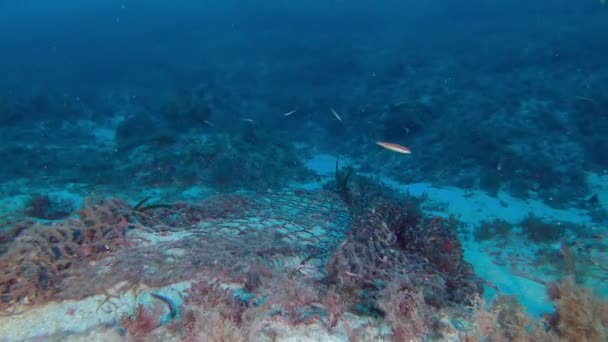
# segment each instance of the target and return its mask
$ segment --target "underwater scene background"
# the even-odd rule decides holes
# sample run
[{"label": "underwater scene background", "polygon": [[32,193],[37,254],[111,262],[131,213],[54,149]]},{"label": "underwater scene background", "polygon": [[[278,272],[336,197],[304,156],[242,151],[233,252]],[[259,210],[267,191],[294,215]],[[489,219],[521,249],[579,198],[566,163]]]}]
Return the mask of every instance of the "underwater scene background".
[{"label": "underwater scene background", "polygon": [[438,0],[434,1],[246,0],[206,1],[25,0],[0,4],[0,341],[608,341],[608,60],[608,6],[602,1]]}]

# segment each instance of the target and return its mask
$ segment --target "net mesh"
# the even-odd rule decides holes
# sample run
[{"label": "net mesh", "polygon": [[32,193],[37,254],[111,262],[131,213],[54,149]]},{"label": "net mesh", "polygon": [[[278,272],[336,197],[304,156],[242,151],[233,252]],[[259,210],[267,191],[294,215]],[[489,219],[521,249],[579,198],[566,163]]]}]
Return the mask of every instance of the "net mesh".
[{"label": "net mesh", "polygon": [[1,306],[5,309],[17,303],[33,303],[56,299],[77,299],[102,292],[120,283],[135,287],[142,285],[156,287],[204,276],[220,274],[229,281],[240,281],[249,270],[262,264],[267,267],[280,268],[295,266],[305,261],[322,267],[350,224],[350,215],[340,198],[328,191],[295,191],[260,195],[244,194],[217,195],[196,204],[178,203],[166,208],[137,211],[119,199],[103,200],[86,206],[75,217],[51,224],[34,224],[23,230],[17,239],[0,258],[0,290],[2,294]]},{"label": "net mesh", "polygon": [[343,294],[352,293],[352,304],[370,299],[365,305],[372,308],[379,293],[391,283],[397,282],[421,290],[427,302],[439,307],[470,300],[482,291],[481,282],[464,258],[454,221],[425,215],[419,209],[420,203],[413,200],[390,198],[377,191],[352,192],[353,203],[361,203],[356,209],[349,207],[340,194],[324,190],[295,190],[261,194],[241,193],[217,195],[196,203],[178,203],[170,205],[131,206],[119,199],[102,200],[88,204],[71,218],[44,224],[28,221],[12,222],[14,237],[4,236],[6,252],[0,256],[0,276],[1,306],[4,311],[12,310],[22,304],[39,304],[50,300],[81,299],[90,295],[141,289],[161,287],[184,281],[199,282],[204,279],[237,284],[247,290],[254,290],[260,282],[260,276],[285,278],[283,284],[297,274],[307,286],[330,287]]}]

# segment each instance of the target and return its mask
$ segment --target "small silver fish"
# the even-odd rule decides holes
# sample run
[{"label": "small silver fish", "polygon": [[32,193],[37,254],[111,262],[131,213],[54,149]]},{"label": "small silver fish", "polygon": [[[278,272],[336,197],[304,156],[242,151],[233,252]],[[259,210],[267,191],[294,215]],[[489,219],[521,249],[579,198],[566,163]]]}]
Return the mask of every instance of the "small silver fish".
[{"label": "small silver fish", "polygon": [[342,118],[340,116],[334,109],[330,107],[330,109],[331,111],[338,121],[342,122]]}]

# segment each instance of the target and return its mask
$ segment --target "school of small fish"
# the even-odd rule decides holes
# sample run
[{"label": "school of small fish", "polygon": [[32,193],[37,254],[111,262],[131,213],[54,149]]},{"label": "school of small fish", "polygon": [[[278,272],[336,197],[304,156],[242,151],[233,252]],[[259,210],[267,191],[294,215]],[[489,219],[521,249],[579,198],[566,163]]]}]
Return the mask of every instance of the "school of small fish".
[{"label": "school of small fish", "polygon": [[[382,147],[391,151],[403,154],[411,154],[411,150],[408,147],[394,143],[382,141],[378,141],[376,144]],[[331,107],[329,109],[333,115],[338,121],[343,122],[343,120],[339,114]],[[283,116],[290,116],[298,111],[295,109],[284,113]],[[250,118],[239,118],[243,121],[247,122],[254,123],[254,120]],[[206,121],[207,124],[214,125],[210,122]]]},{"label": "school of small fish", "polygon": [[[399,153],[404,154],[411,154],[411,150],[407,147],[396,143],[387,142],[383,141],[377,141],[376,144],[388,150]],[[336,119],[341,122],[343,121],[340,115],[331,107],[329,108],[331,112]],[[284,113],[283,116],[289,116],[295,113],[298,110],[291,110],[291,111]]]}]

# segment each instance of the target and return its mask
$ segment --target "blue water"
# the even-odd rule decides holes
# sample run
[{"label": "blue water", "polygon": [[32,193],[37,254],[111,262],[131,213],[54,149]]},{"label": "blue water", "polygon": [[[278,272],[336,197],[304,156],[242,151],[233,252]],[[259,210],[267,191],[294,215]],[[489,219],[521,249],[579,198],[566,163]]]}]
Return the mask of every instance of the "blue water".
[{"label": "blue water", "polygon": [[[0,305],[9,315],[0,317],[0,341],[89,334],[167,340],[214,340],[203,321],[228,329],[226,321],[249,333],[228,340],[261,340],[253,314],[292,327],[321,326],[310,340],[344,340],[348,334],[363,336],[363,325],[375,326],[378,340],[438,338],[457,340],[481,333],[458,320],[476,322],[469,309],[475,297],[498,302],[501,295],[514,295],[532,320],[565,313],[552,289],[558,284],[573,284],[603,298],[608,294],[607,212],[608,208],[608,6],[601,1],[385,1],[381,2],[324,0],[278,1],[134,1],[63,0],[49,1],[0,2]],[[124,306],[95,302],[95,296],[118,297],[143,284],[143,291]],[[448,314],[454,333],[436,330],[440,312]],[[402,301],[416,303],[418,326],[410,311],[386,305]],[[18,324],[53,316],[57,323],[24,328]],[[556,321],[547,324],[563,341],[572,338]],[[214,319],[200,313],[210,302],[222,308]],[[220,299],[208,300],[207,293],[223,292]],[[145,327],[143,313],[157,316]],[[132,263],[156,255],[156,262]],[[156,290],[169,300],[148,295]],[[396,144],[392,151],[378,142]],[[335,306],[343,313],[332,319]],[[606,331],[607,320],[596,324]]]}]

